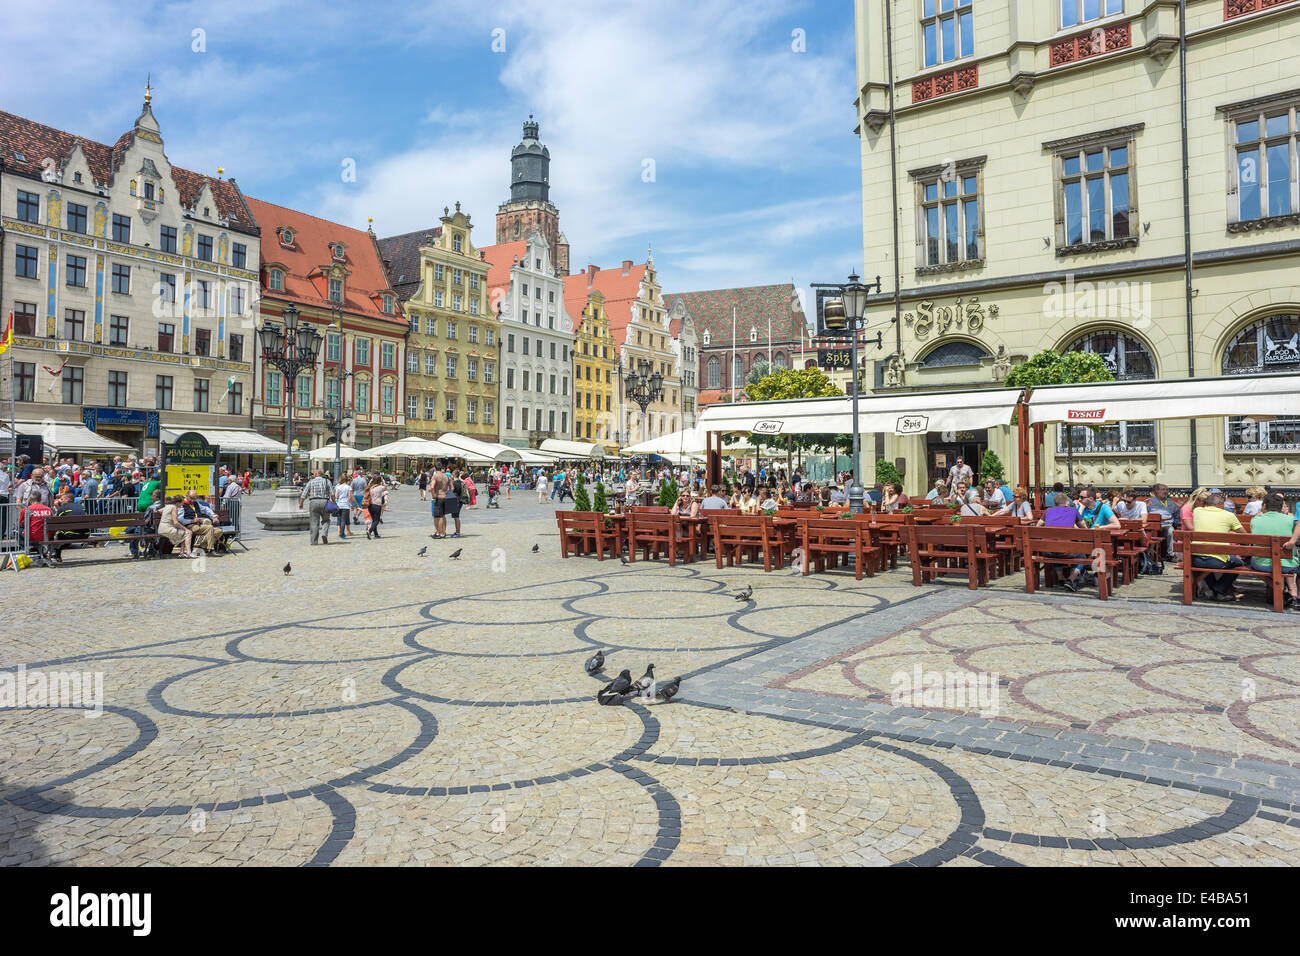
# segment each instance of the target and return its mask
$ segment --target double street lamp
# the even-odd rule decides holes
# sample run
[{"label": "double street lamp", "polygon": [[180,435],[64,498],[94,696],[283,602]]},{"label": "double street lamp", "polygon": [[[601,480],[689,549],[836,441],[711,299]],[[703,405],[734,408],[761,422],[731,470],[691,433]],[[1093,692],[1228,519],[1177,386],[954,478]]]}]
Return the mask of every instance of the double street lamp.
[{"label": "double street lamp", "polygon": [[624,395],[637,404],[641,410],[643,421],[642,441],[648,439],[646,410],[651,403],[662,400],[664,394],[663,375],[657,371],[652,372],[653,365],[645,359],[639,357],[634,368],[625,374]]},{"label": "double street lamp", "polygon": [[351,417],[346,415],[347,404],[343,399],[345,381],[355,376],[355,370],[345,371],[341,366],[346,350],[342,341],[342,311],[337,303],[331,307],[332,319],[327,331],[340,336],[340,364],[329,368],[326,373],[329,378],[337,383],[337,391],[338,401],[336,405],[327,405],[325,413],[325,423],[332,433],[335,446],[334,483],[339,484],[341,469],[341,445],[344,431],[351,423]]},{"label": "double street lamp", "polygon": [[[864,488],[860,474],[860,437],[858,415],[858,402],[860,389],[858,347],[859,332],[864,325],[868,297],[872,291],[880,292],[880,276],[872,283],[861,283],[856,272],[852,272],[845,283],[813,285],[819,288],[830,288],[838,291],[839,299],[828,299],[824,304],[820,333],[833,337],[847,335],[851,337],[852,395],[852,477],[848,489],[850,513],[861,514],[864,510]],[[881,348],[881,336],[877,335],[877,347]]]},{"label": "double street lamp", "polygon": [[299,310],[291,303],[282,310],[283,329],[266,322],[257,331],[262,361],[285,375],[286,447],[285,476],[287,481],[292,482],[292,415],[298,376],[302,370],[314,368],[323,338],[311,324],[300,324]]}]

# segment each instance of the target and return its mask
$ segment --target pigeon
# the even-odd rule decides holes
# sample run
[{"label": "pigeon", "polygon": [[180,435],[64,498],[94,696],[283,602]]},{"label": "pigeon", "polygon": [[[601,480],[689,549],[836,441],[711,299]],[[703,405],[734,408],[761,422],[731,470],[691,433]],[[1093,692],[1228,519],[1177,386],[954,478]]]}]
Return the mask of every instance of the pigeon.
[{"label": "pigeon", "polygon": [[531,551],[533,552],[531,553],[538,553],[539,551],[539,545],[535,543],[532,547]]},{"label": "pigeon", "polygon": [[681,684],[681,678],[680,676],[658,687],[654,695],[655,699],[665,702],[669,702],[678,692]]},{"label": "pigeon", "polygon": [[745,589],[734,595],[735,600],[742,602],[749,602],[753,593],[752,585],[747,585]]},{"label": "pigeon", "polygon": [[603,650],[598,650],[596,654],[586,660],[585,665],[586,672],[593,675],[603,670],[605,663],[605,656]]},{"label": "pigeon", "polygon": [[452,559],[457,559],[461,556],[463,549],[459,548],[448,556]]},{"label": "pigeon", "polygon": [[282,570],[285,575],[288,576],[291,574],[291,563],[286,562]]},{"label": "pigeon", "polygon": [[630,689],[631,693],[644,694],[654,683],[654,664],[649,664],[644,675],[636,680]]},{"label": "pigeon", "polygon": [[624,556],[620,556],[620,560],[623,566],[624,565],[628,565],[629,563],[628,559]]},{"label": "pigeon", "polygon": [[417,557],[423,557],[427,552],[429,546],[423,546],[417,553]]},{"label": "pigeon", "polygon": [[597,702],[606,707],[622,701],[623,696],[627,694],[632,684],[629,670],[623,669],[617,678],[605,685],[597,694]]}]

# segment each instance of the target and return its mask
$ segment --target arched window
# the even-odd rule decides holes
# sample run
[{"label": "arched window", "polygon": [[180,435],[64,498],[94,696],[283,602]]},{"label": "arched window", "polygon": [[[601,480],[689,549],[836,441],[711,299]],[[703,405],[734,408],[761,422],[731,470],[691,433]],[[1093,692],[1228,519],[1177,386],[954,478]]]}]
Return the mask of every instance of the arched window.
[{"label": "arched window", "polygon": [[787,361],[785,353],[778,351],[773,354],[773,366],[779,369],[783,369],[787,367]]},{"label": "arched window", "polygon": [[[1139,339],[1122,331],[1106,329],[1091,332],[1071,342],[1062,352],[1089,352],[1099,355],[1117,380],[1142,380],[1155,378],[1155,365],[1149,350]],[[1092,427],[1081,425],[1071,426],[1074,452],[1113,452],[1154,451],[1156,446],[1154,421],[1121,421]],[[1066,452],[1065,429],[1058,427],[1058,452]]]},{"label": "arched window", "polygon": [[[1231,339],[1223,353],[1221,370],[1224,375],[1300,371],[1300,314],[1282,313],[1261,318],[1247,325]],[[1290,449],[1300,447],[1300,421],[1293,417],[1259,421],[1246,417],[1228,417],[1226,425],[1226,446],[1227,450]]]},{"label": "arched window", "polygon": [[708,360],[707,371],[707,380],[709,388],[715,389],[720,387],[720,361],[717,356],[713,356]]},{"label": "arched window", "polygon": [[732,379],[733,387],[740,388],[744,385],[743,359],[738,357],[732,364]]},{"label": "arched window", "polygon": [[979,365],[982,359],[989,356],[988,351],[976,344],[963,341],[955,341],[941,345],[926,354],[921,363],[924,368],[947,367],[970,365]]}]

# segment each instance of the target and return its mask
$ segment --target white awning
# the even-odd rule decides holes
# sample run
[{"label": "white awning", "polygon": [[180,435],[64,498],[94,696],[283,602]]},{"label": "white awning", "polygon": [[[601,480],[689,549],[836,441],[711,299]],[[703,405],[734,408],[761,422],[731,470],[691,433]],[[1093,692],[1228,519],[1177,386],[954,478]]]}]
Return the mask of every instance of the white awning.
[{"label": "white awning", "polygon": [[703,456],[705,451],[705,435],[701,426],[693,428],[661,435],[622,449],[623,454],[632,456],[654,454],[666,456],[673,455],[692,455]]},{"label": "white awning", "polygon": [[544,452],[553,452],[568,458],[579,458],[602,459],[606,456],[605,447],[599,444],[551,438],[543,440],[539,449]]},{"label": "white awning", "polygon": [[469,464],[480,465],[498,463],[512,463],[521,461],[522,457],[519,449],[509,447],[503,444],[487,442],[455,433],[446,433],[439,437],[438,442],[460,450],[456,453]]},{"label": "white awning", "polygon": [[553,452],[530,448],[518,448],[521,458],[521,463],[527,465],[551,465],[572,457]]},{"label": "white awning", "polygon": [[372,448],[363,452],[359,452],[357,457],[364,459],[376,459],[386,457],[448,458],[464,457],[460,450],[435,440],[422,438],[415,436],[409,436],[400,440]]},{"label": "white awning", "polygon": [[164,424],[162,428],[162,441],[172,443],[183,433],[194,432],[202,436],[209,444],[218,446],[220,454],[238,455],[242,454],[276,456],[284,456],[287,452],[287,446],[283,443],[250,429],[213,429]]},{"label": "white awning", "polygon": [[[329,444],[320,447],[310,452],[308,459],[318,461],[333,461],[337,455],[335,445]],[[338,456],[340,460],[355,460],[362,457],[362,452],[350,446],[340,445],[338,449]]]},{"label": "white awning", "polygon": [[1235,376],[1044,386],[1034,388],[1029,401],[1029,419],[1030,423],[1065,422],[1084,424],[1125,420],[1183,419],[1226,416],[1300,417],[1300,375],[1265,375],[1261,376]]},{"label": "white awning", "polygon": [[[901,393],[859,396],[858,426],[860,432],[902,435],[980,429],[1009,424],[1022,390],[1014,388],[954,391]],[[709,405],[700,415],[700,428],[707,431],[737,432],[766,435],[852,432],[852,397],[765,402],[723,403]]]},{"label": "white awning", "polygon": [[75,452],[118,455],[131,453],[137,451],[134,447],[122,444],[92,432],[83,425],[74,423],[36,422],[16,422],[15,427],[19,435],[41,436],[44,440],[45,445],[54,449],[58,452]]}]

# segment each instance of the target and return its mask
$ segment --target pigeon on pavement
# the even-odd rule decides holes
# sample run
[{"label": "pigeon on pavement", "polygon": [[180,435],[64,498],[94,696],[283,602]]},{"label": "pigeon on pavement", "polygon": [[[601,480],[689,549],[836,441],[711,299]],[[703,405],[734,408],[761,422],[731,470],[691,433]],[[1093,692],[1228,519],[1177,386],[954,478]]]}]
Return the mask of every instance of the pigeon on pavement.
[{"label": "pigeon on pavement", "polygon": [[655,698],[666,703],[679,692],[681,681],[680,676],[660,686],[656,689]]},{"label": "pigeon on pavement", "polygon": [[462,553],[463,549],[458,549],[448,556],[452,559],[459,559]]},{"label": "pigeon on pavement", "polygon": [[649,664],[644,675],[637,679],[632,686],[631,693],[643,694],[654,684],[654,664]]},{"label": "pigeon on pavement", "polygon": [[748,602],[752,598],[753,590],[752,585],[747,585],[743,590],[734,595],[735,600],[742,602]]},{"label": "pigeon on pavement", "polygon": [[620,560],[623,566],[624,565],[628,565],[629,563],[628,559],[625,557],[620,555]]},{"label": "pigeon on pavement", "polygon": [[283,568],[283,572],[286,576],[290,575],[291,571],[291,563],[287,562],[286,563]]},{"label": "pigeon on pavement", "polygon": [[539,551],[539,545],[535,543],[532,547],[531,551],[533,552],[531,553],[538,553]]},{"label": "pigeon on pavement", "polygon": [[602,705],[606,706],[621,702],[624,695],[628,694],[632,683],[629,670],[624,669],[617,678],[605,685],[597,694],[597,701]]},{"label": "pigeon on pavement", "polygon": [[417,557],[423,557],[427,552],[429,546],[423,546],[417,553]]},{"label": "pigeon on pavement", "polygon": [[586,672],[593,675],[603,670],[605,663],[605,656],[603,650],[598,650],[596,654],[586,660],[585,665]]}]

